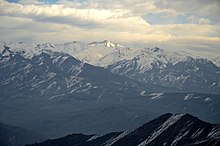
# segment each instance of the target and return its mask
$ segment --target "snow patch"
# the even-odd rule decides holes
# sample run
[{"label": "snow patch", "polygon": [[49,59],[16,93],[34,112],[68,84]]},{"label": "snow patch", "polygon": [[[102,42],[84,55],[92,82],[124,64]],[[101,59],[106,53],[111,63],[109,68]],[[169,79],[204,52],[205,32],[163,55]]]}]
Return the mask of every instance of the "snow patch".
[{"label": "snow patch", "polygon": [[102,94],[101,94],[98,96],[98,100],[102,100],[101,99]]},{"label": "snow patch", "polygon": [[56,95],[49,98],[49,100],[53,100],[52,99],[64,96],[66,94],[59,94],[61,95]]},{"label": "snow patch", "polygon": [[185,100],[189,100],[193,98],[194,94],[189,94],[185,96],[184,99]]},{"label": "snow patch", "polygon": [[213,100],[210,98],[205,98],[204,101],[207,102],[211,102]]},{"label": "snow patch", "polygon": [[140,96],[145,96],[146,91],[141,91]]},{"label": "snow patch", "polygon": [[159,99],[163,97],[161,96],[165,93],[152,93],[148,95],[151,96],[151,99]]},{"label": "snow patch", "polygon": [[175,146],[178,142],[180,140],[184,137],[190,132],[188,131],[186,131],[186,132],[182,134],[183,133],[179,133],[175,138],[171,145],[171,146]]},{"label": "snow patch", "polygon": [[116,138],[110,139],[110,140],[106,142],[105,146],[110,146],[114,144],[115,142],[124,137],[131,132],[125,131],[123,132],[118,136]]},{"label": "snow patch", "polygon": [[88,141],[86,142],[91,141],[98,138],[99,137],[101,136],[95,135],[93,136],[87,140]]},{"label": "snow patch", "polygon": [[213,128],[210,133],[209,133],[207,137],[214,138],[215,139],[220,138],[220,127],[218,126],[214,127]]},{"label": "snow patch", "polygon": [[205,129],[197,129],[199,130],[195,130],[197,131],[191,135],[191,138],[194,139],[200,135],[203,131]]}]

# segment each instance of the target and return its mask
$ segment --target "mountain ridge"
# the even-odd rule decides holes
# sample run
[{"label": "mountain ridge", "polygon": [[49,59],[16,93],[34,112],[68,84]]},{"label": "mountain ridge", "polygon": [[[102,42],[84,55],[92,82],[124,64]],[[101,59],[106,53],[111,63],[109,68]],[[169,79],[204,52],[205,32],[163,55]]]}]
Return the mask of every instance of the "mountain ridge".
[{"label": "mountain ridge", "polygon": [[[88,138],[85,140],[80,140],[80,136],[76,137],[76,135],[71,135],[73,138],[77,138],[78,144],[74,139],[72,142],[77,146],[90,146],[94,145],[99,146],[155,146],[159,145],[170,146],[190,145],[194,146],[199,145],[203,146],[210,145],[217,146],[220,142],[220,124],[212,124],[204,122],[193,116],[189,114],[176,114],[166,113],[139,127],[130,131],[110,133],[102,136],[88,135]],[[55,145],[60,146],[65,143],[68,143],[67,146],[71,144],[71,140],[66,138],[71,136],[70,134],[66,137],[61,137],[63,138],[52,140],[48,140],[44,142],[40,143],[27,145],[28,146],[39,146],[48,145],[46,146]],[[106,139],[106,135],[111,135],[110,137]],[[60,143],[62,141],[64,143]],[[59,142],[56,143],[59,140]]]}]

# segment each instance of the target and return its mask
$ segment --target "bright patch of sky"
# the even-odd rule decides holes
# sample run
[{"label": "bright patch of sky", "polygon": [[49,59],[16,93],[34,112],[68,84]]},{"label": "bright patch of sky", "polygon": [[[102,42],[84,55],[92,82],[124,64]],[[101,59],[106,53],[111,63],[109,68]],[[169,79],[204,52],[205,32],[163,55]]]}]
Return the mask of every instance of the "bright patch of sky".
[{"label": "bright patch of sky", "polygon": [[100,41],[108,39],[114,42],[133,47],[152,47],[157,46],[164,49],[181,50],[185,50],[200,54],[207,56],[219,56],[220,52],[220,4],[219,0],[160,0],[140,0],[136,1],[124,0],[117,1],[101,0],[6,0],[0,0],[0,34],[5,34],[0,36],[0,40],[8,42],[11,41],[20,41],[38,43],[46,42],[57,43],[63,43],[76,40],[85,42]]}]

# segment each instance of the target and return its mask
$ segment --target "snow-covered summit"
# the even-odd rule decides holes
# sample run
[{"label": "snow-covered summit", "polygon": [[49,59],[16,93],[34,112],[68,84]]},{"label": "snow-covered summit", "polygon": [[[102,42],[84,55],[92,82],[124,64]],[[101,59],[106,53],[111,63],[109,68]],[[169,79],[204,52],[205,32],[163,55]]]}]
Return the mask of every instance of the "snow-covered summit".
[{"label": "snow-covered summit", "polygon": [[84,49],[74,54],[74,56],[80,59],[85,62],[89,63],[93,65],[100,66],[106,66],[113,62],[117,60],[126,54],[124,53],[131,49],[115,43],[110,42],[112,41],[104,40],[106,41],[99,42],[95,42],[89,43],[86,49]]},{"label": "snow-covered summit", "polygon": [[6,57],[11,55],[8,54],[13,54],[13,55],[18,53],[22,55],[23,57],[27,58],[31,58],[36,55],[40,54],[41,51],[42,53],[42,49],[38,49],[40,48],[36,46],[38,45],[30,44],[26,44],[22,42],[14,42],[16,43],[12,42],[8,43],[4,42],[0,42],[0,54]]},{"label": "snow-covered summit", "polygon": [[100,42],[95,42],[89,43],[89,46],[101,46],[99,45],[104,46],[111,48],[123,48],[125,47],[119,44],[114,43],[109,40],[105,40]]}]

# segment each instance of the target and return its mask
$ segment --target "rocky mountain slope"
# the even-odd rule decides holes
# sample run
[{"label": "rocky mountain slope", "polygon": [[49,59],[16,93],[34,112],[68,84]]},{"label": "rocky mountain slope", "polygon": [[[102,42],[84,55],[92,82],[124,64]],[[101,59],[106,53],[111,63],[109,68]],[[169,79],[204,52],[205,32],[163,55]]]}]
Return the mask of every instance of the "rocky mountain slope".
[{"label": "rocky mountain slope", "polygon": [[95,146],[93,145],[100,146],[156,146],[160,145],[169,146],[176,146],[185,145],[198,146],[196,145],[205,146],[210,146],[208,145],[216,146],[220,144],[220,124],[212,124],[204,122],[193,116],[188,114],[178,114],[174,115],[169,113],[161,116],[149,122],[138,128],[134,129],[130,131],[118,132],[110,133],[103,136],[95,135],[74,134],[63,137],[58,139],[48,140],[44,142],[28,145],[29,146],[63,146],[61,145],[69,146],[73,145],[78,146]]}]

